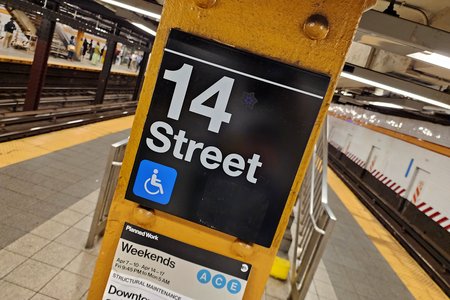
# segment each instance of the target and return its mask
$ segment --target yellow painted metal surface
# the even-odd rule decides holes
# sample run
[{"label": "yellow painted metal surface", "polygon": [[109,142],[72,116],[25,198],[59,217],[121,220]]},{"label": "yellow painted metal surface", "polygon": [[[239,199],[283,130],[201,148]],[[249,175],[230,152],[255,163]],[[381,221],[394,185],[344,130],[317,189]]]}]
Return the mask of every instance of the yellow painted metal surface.
[{"label": "yellow painted metal surface", "polygon": [[361,227],[365,233],[392,268],[414,297],[416,299],[425,300],[433,299],[437,300],[444,299],[448,299],[445,294],[398,242],[371,213],[339,178],[331,169],[328,169],[328,181],[330,186]]},{"label": "yellow painted metal surface", "polygon": [[[261,299],[271,267],[284,232],[311,154],[335,87],[336,81],[363,10],[374,4],[375,0],[326,1],[322,0],[269,0],[263,1],[241,0],[166,0],[139,104],[118,185],[110,212],[108,224],[92,281],[89,296],[90,300],[101,299],[106,285],[118,241],[125,221],[138,225],[147,229],[198,247],[252,264],[252,269],[243,299]],[[229,45],[292,65],[329,75],[331,80],[324,103],[319,114],[281,219],[271,248],[245,244],[230,236],[159,211],[150,212],[138,207],[137,203],[125,200],[125,193],[149,106],[170,28],[175,28]],[[327,29],[323,24],[305,23],[314,13],[326,17]],[[329,32],[323,34],[323,29]]]},{"label": "yellow painted metal surface", "polygon": [[276,256],[273,263],[270,273],[270,277],[271,276],[278,279],[285,280],[288,278],[290,267],[290,261],[286,259]]},{"label": "yellow painted metal surface", "polygon": [[23,161],[34,158],[86,142],[114,133],[130,128],[133,121],[133,116],[126,117],[110,120],[63,130],[53,132],[49,133],[6,142],[0,143],[0,168]]},{"label": "yellow painted metal surface", "polygon": [[82,52],[83,40],[85,35],[84,32],[78,30],[75,43],[76,47],[75,52],[77,57],[81,57]]}]

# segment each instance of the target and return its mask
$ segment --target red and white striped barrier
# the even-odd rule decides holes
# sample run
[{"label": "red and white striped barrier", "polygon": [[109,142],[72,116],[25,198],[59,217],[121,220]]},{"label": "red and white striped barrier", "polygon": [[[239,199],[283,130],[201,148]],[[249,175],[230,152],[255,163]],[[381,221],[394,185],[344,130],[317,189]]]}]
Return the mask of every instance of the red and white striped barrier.
[{"label": "red and white striped barrier", "polygon": [[354,154],[353,153],[347,152],[346,155],[348,157],[357,164],[362,167],[363,167],[364,163],[365,162],[360,159]]},{"label": "red and white striped barrier", "polygon": [[[446,230],[450,232],[450,219],[426,203],[420,200],[420,196],[424,186],[424,182],[420,181],[413,194],[412,201],[420,211],[437,223]],[[401,186],[378,170],[376,168],[370,172],[373,176],[400,196],[404,197],[405,195],[406,189]],[[365,167],[365,162],[363,161],[354,154],[350,152],[344,154],[354,162],[363,168]]]},{"label": "red and white striped barrier", "polygon": [[397,194],[400,196],[403,196],[406,190],[406,189],[401,186],[391,179],[390,179],[381,172],[376,169],[374,169],[371,173],[372,173],[372,175],[380,181],[387,186]]},{"label": "red and white striped barrier", "polygon": [[442,215],[441,213],[425,202],[421,202],[415,206],[423,213],[436,222],[447,231],[450,231],[450,221],[447,217]]},{"label": "red and white striped barrier", "polygon": [[415,205],[417,203],[424,185],[424,181],[419,181],[419,182],[415,190],[413,196],[412,201]]}]

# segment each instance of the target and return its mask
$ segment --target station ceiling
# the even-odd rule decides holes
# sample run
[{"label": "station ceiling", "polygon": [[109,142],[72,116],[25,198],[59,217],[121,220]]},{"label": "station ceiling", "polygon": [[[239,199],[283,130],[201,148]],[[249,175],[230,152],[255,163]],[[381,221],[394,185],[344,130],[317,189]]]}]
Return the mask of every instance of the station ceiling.
[{"label": "station ceiling", "polygon": [[[450,0],[417,0],[395,1],[379,0],[373,9],[363,16],[352,46],[347,56],[347,63],[337,87],[335,100],[376,110],[385,103],[397,104],[402,113],[422,114],[432,121],[441,122],[442,118],[450,118]],[[115,24],[121,28],[121,36],[124,40],[129,39],[138,45],[154,39],[162,10],[163,0],[53,0],[72,9],[78,9],[85,19],[93,22],[100,20],[104,23],[106,32]],[[42,5],[46,0],[0,0],[0,2],[30,2]],[[437,54],[436,62],[423,61],[423,56],[427,59]],[[390,5],[394,5],[391,9],[387,9]]]},{"label": "station ceiling", "polygon": [[[450,119],[450,0],[417,0],[395,1],[379,0],[373,9],[364,15],[347,58],[346,70],[352,69],[353,71],[342,76],[338,84],[337,96],[343,95],[343,101],[355,105],[364,106],[374,110],[380,109],[378,104],[387,103],[397,104],[401,109],[397,114],[416,115],[422,115],[432,121],[442,123],[443,119]],[[154,1],[148,0],[96,0],[119,13],[124,9],[117,6],[117,1],[148,11],[160,14],[163,0]],[[438,61],[439,66],[428,62],[424,62],[410,55],[416,53],[439,54]],[[141,12],[133,11],[132,15],[141,17],[153,23],[156,27],[158,20]],[[386,10],[390,4],[394,4],[393,8],[398,16],[389,15]],[[364,74],[366,80],[355,80],[356,74]],[[449,59],[447,68],[442,60]],[[374,105],[369,103],[379,103]]]},{"label": "station ceiling", "polygon": [[[379,0],[373,9],[364,15],[347,58],[346,70],[353,70],[349,73],[344,72],[338,84],[337,97],[342,96],[342,102],[363,106],[373,109],[393,110],[391,108],[380,108],[379,104],[386,103],[395,104],[403,109],[394,113],[409,116],[422,116],[432,121],[442,123],[450,123],[450,0],[417,0],[395,1]],[[164,1],[140,0],[96,0],[96,2],[106,7],[134,24],[138,23],[143,24],[155,32],[159,19],[144,12],[150,12],[160,15]],[[434,53],[449,58],[448,68],[443,67],[443,63],[437,66],[408,55],[415,53]],[[354,80],[357,74],[367,76],[362,80]],[[394,12],[389,14],[387,8],[392,4]],[[121,7],[120,3],[131,5],[127,8]],[[355,61],[354,56],[359,56]]]},{"label": "station ceiling", "polygon": [[[90,33],[106,39],[112,39],[140,50],[150,51],[154,36],[148,29],[152,29],[156,30],[157,22],[148,18],[139,15],[107,4],[103,1],[85,0],[0,0],[0,4],[36,15],[45,15],[48,19],[68,25],[75,29]],[[160,5],[154,4],[155,7],[160,8]]]},{"label": "station ceiling", "polygon": [[[336,101],[365,107],[372,110],[395,110],[395,114],[402,114],[406,117],[411,116],[423,116],[430,121],[448,125],[450,120],[450,0],[427,0],[383,1],[379,0],[373,9],[367,12],[363,16],[347,58],[347,63],[338,85]],[[395,3],[394,7],[395,13],[385,11],[391,2]]]}]

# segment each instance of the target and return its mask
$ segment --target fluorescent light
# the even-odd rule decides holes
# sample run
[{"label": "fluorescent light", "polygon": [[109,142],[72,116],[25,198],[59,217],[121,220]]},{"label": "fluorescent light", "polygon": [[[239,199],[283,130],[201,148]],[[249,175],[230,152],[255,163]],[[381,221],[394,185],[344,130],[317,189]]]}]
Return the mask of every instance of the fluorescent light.
[{"label": "fluorescent light", "polygon": [[65,124],[74,124],[79,123],[85,121],[83,119],[79,119],[77,120],[69,121]]},{"label": "fluorescent light", "polygon": [[341,94],[344,96],[349,96],[349,97],[353,96],[353,94],[348,92],[344,90],[345,91],[341,91]]},{"label": "fluorescent light", "polygon": [[113,0],[100,0],[106,3],[120,7],[131,11],[136,12],[140,14],[148,16],[155,19],[159,21],[161,19],[161,15],[156,13],[139,8],[134,6],[117,1]]},{"label": "fluorescent light", "polygon": [[442,67],[448,69],[450,69],[450,57],[427,51],[423,51],[425,52],[418,52],[406,55],[409,57],[419,60]]},{"label": "fluorescent light", "polygon": [[139,28],[148,33],[153,34],[151,35],[156,36],[156,32],[153,30],[142,24],[134,22],[132,22],[133,25]]},{"label": "fluorescent light", "polygon": [[403,106],[398,105],[396,104],[385,102],[368,102],[370,105],[382,107],[398,109],[403,109]]},{"label": "fluorescent light", "polygon": [[393,92],[394,93],[398,94],[418,100],[432,105],[444,108],[450,111],[450,105],[422,96],[406,91],[374,81],[354,75],[346,72],[342,72],[341,77],[347,78],[356,81]]}]

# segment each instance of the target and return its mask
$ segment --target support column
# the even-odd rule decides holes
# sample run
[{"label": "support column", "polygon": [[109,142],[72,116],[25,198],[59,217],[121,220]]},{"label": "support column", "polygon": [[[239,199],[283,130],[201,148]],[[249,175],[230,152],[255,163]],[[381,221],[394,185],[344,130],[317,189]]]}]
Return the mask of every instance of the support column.
[{"label": "support column", "polygon": [[144,52],[144,53],[140,66],[139,72],[136,80],[136,84],[133,95],[133,100],[136,101],[140,98],[139,97],[142,87],[145,76],[145,74],[147,67],[148,61],[150,56],[150,52]]},{"label": "support column", "polygon": [[[363,11],[375,4],[375,0],[326,1],[308,0],[266,0],[263,5],[256,5],[254,0],[227,1],[219,0],[197,0],[193,1],[166,1],[152,52],[152,56],[135,116],[133,127],[109,214],[105,233],[88,296],[89,300],[101,299],[115,288],[113,278],[116,266],[115,253],[123,254],[121,239],[122,232],[141,238],[124,227],[125,223],[136,224],[143,230],[148,230],[160,238],[159,242],[153,240],[155,249],[162,249],[162,239],[177,241],[211,253],[210,259],[198,252],[209,263],[217,263],[214,257],[219,255],[242,262],[236,270],[246,272],[252,267],[245,286],[239,284],[239,290],[235,290],[238,282],[217,274],[222,271],[213,268],[215,273],[200,284],[196,277],[202,264],[188,266],[183,257],[178,257],[176,266],[166,268],[157,262],[145,261],[147,267],[154,263],[155,271],[168,270],[160,282],[138,268],[130,273],[150,283],[141,289],[143,295],[154,295],[153,283],[162,284],[162,289],[196,299],[216,299],[214,287],[223,288],[223,298],[251,300],[262,298],[266,282],[286,228],[323,123],[350,45]],[[232,84],[215,90],[209,85],[226,75],[239,87],[261,86],[263,81],[271,95],[278,95],[281,83],[286,91],[308,101],[315,101],[314,117],[310,118],[311,133],[302,136],[304,153],[300,162],[299,152],[292,152],[298,164],[294,177],[271,187],[259,187],[261,192],[270,191],[269,199],[255,197],[253,204],[261,206],[261,214],[271,215],[270,221],[263,215],[260,224],[246,216],[247,226],[242,222],[240,230],[248,235],[243,242],[239,237],[217,231],[208,220],[203,223],[201,216],[219,216],[213,202],[202,208],[196,205],[187,207],[177,199],[190,197],[199,204],[206,190],[206,182],[220,181],[222,189],[214,192],[239,194],[238,189],[247,189],[249,184],[230,176],[226,180],[221,177],[207,178],[198,176],[187,178],[180,175],[183,168],[169,150],[157,151],[146,147],[145,142],[149,132],[149,124],[159,121],[166,126],[151,128],[169,142],[162,146],[158,141],[157,148],[162,149],[171,143],[165,134],[172,135],[171,129],[186,130],[187,135],[198,135],[205,139],[213,134],[206,124],[214,118],[224,123],[224,115],[231,116],[231,106],[226,110],[229,101],[242,107],[242,91],[232,93]],[[146,183],[138,184],[137,175],[141,171],[156,174],[158,169],[140,166],[140,162],[162,164],[159,171],[171,169],[175,190],[182,191],[185,185],[198,184],[196,193],[176,194],[168,195],[171,211],[155,198],[147,198],[149,210],[138,205],[134,187],[145,189]],[[293,134],[288,127],[273,128],[273,123],[263,123],[250,112],[233,114],[232,124],[248,124],[249,128],[261,128],[281,133],[286,141]],[[313,94],[307,95],[300,89],[291,90],[294,78],[290,76],[278,76],[287,69],[312,82],[321,77],[321,85],[314,86],[324,97]],[[219,107],[218,96],[214,108],[199,104],[192,112],[188,103],[204,89],[202,97],[210,96],[210,92],[224,92]],[[177,244],[167,245],[162,252],[165,257],[176,257]],[[218,130],[214,138],[218,144],[226,144],[229,134]],[[220,50],[214,53],[205,48],[202,55],[193,53],[196,43]],[[259,141],[260,132],[249,137],[250,132],[237,129],[237,136]],[[283,184],[286,188],[286,198],[270,198]],[[249,243],[258,236],[266,236],[274,234],[271,241]],[[283,110],[273,109],[273,120],[284,120]],[[183,211],[199,218],[195,220],[184,219],[176,212]],[[177,84],[169,83],[163,78],[167,70],[178,77],[169,76]],[[256,149],[267,149],[264,144],[257,142],[249,153],[258,153]],[[272,172],[270,163],[263,162],[261,172]],[[123,284],[123,292],[136,293],[133,287]],[[282,215],[272,216],[273,208],[282,208]],[[242,60],[242,65],[234,69],[233,59]],[[264,69],[266,63],[280,69],[276,70]],[[199,76],[190,82],[191,70]],[[227,186],[237,187],[234,191],[225,190]],[[185,99],[188,85],[192,93]],[[181,270],[185,264],[189,270],[182,274]],[[153,251],[152,246],[141,246],[147,250]],[[176,84],[179,94],[173,97]],[[184,276],[186,272],[192,272],[192,277]],[[244,31],[242,17],[246,15]],[[262,77],[252,76],[242,72],[248,72]],[[267,107],[257,107],[258,113]],[[190,64],[192,69],[181,69]],[[242,209],[242,216],[249,211]],[[171,109],[174,114],[165,114]],[[253,97],[253,104],[259,101]],[[218,282],[212,278],[221,278]]]},{"label": "support column", "polygon": [[28,111],[37,110],[39,105],[40,97],[45,79],[49,54],[56,23],[47,19],[42,18],[38,33],[38,37],[33,62],[31,68],[27,91],[23,110]]},{"label": "support column", "polygon": [[108,76],[109,76],[113,61],[114,54],[116,50],[117,42],[118,41],[112,40],[108,40],[107,44],[107,48],[104,63],[103,61],[103,66],[99,76],[96,94],[95,99],[95,104],[102,104],[104,99],[104,95],[105,93],[108,80]]},{"label": "support column", "polygon": [[84,36],[84,32],[79,30],[78,29],[75,44],[75,60],[79,61],[80,59],[81,61],[81,53],[83,41]]}]

